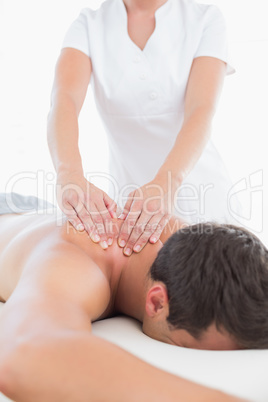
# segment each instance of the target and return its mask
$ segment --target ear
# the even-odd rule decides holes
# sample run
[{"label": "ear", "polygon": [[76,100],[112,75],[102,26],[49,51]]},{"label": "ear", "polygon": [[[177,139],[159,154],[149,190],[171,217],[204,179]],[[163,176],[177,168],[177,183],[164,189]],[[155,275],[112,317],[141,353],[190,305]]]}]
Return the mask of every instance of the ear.
[{"label": "ear", "polygon": [[150,288],[147,294],[146,299],[146,305],[145,307],[147,315],[152,318],[161,314],[168,308],[168,296],[166,287],[162,284],[157,284]]}]

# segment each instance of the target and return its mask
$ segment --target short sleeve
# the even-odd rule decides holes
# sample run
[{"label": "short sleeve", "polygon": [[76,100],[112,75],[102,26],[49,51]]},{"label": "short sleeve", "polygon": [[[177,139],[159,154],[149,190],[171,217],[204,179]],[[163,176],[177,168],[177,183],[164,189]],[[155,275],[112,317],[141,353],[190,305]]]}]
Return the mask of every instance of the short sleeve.
[{"label": "short sleeve", "polygon": [[194,58],[201,56],[209,56],[221,59],[222,60],[227,63],[227,70],[226,75],[232,74],[236,72],[229,59],[228,50],[228,40],[226,24],[225,18],[219,8],[215,5],[210,5],[207,11],[206,16],[206,20],[204,24],[203,30]]},{"label": "short sleeve", "polygon": [[74,20],[68,29],[63,40],[62,44],[62,48],[69,47],[74,48],[81,51],[90,57],[89,34],[88,26],[87,9],[82,9],[79,15],[76,20]]}]

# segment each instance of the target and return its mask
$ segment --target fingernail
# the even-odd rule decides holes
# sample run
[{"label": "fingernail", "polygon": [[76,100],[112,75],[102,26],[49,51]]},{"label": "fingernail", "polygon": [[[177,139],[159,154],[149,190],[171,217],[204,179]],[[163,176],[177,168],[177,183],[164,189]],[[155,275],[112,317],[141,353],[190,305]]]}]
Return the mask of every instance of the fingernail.
[{"label": "fingernail", "polygon": [[154,236],[152,239],[151,237],[151,242],[155,243],[157,240],[156,236],[155,238]]},{"label": "fingernail", "polygon": [[100,236],[96,234],[94,234],[92,238],[93,238],[93,241],[98,242],[100,241]]},{"label": "fingernail", "polygon": [[128,248],[124,251],[124,254],[129,256],[131,254],[131,250],[132,249]]},{"label": "fingernail", "polygon": [[118,219],[124,219],[125,217],[125,213],[124,215],[123,213],[119,215]]},{"label": "fingernail", "polygon": [[113,240],[114,239],[110,238],[108,240],[108,245],[111,246],[113,242]]},{"label": "fingernail", "polygon": [[138,245],[134,247],[134,251],[139,252],[141,248],[141,247],[142,246]]},{"label": "fingernail", "polygon": [[113,211],[110,213],[112,214],[112,218],[117,219],[117,216],[115,212]]},{"label": "fingernail", "polygon": [[119,246],[122,247],[123,247],[127,244],[126,243],[124,240],[120,240],[119,242]]},{"label": "fingernail", "polygon": [[99,243],[100,245],[103,249],[107,249],[108,247],[108,245],[106,241],[103,241]]},{"label": "fingernail", "polygon": [[84,229],[84,228],[83,224],[78,224],[76,228],[78,231],[83,231]]}]

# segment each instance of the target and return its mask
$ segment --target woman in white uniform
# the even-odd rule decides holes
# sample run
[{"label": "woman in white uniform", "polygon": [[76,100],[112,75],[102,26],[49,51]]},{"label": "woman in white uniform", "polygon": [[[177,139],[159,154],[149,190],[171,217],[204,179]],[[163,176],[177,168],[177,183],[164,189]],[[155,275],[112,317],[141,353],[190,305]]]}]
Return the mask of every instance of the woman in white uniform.
[{"label": "woman in white uniform", "polygon": [[[148,241],[153,242],[157,241],[171,214],[176,214],[189,223],[211,220],[222,222],[232,222],[228,193],[232,185],[224,165],[210,137],[212,121],[221,92],[225,76],[235,72],[228,59],[227,33],[224,17],[217,6],[197,3],[193,0],[105,0],[97,10],[84,8],[68,30],[63,40],[62,51],[57,64],[48,120],[48,143],[58,179],[58,203],[78,230],[87,230],[92,240],[106,248],[112,243],[114,236],[113,229],[109,224],[122,195],[129,197],[120,218],[125,219],[118,241],[126,255],[140,251]],[[109,143],[111,184],[108,194],[85,180],[78,145],[78,117],[90,82],[97,107],[106,131]],[[239,205],[237,200],[232,199],[232,209],[236,211]]]}]

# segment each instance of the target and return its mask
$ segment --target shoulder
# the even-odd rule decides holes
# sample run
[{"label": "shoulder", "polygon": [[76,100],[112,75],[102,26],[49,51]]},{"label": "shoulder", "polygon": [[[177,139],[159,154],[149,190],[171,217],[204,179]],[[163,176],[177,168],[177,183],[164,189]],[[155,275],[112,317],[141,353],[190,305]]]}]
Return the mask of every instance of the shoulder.
[{"label": "shoulder", "polygon": [[205,22],[209,19],[213,18],[222,17],[223,15],[220,9],[217,5],[213,4],[210,4],[200,3],[194,0],[179,0],[180,5],[185,14],[188,15],[189,18],[193,20]]},{"label": "shoulder", "polygon": [[20,288],[23,290],[26,281],[27,284],[27,292],[38,293],[42,296],[56,297],[58,299],[71,303],[84,310],[92,321],[98,318],[108,306],[111,294],[110,286],[108,280],[95,262],[84,252],[75,245],[65,241],[55,242],[54,246],[49,242],[35,249],[25,265],[20,281]]},{"label": "shoulder", "polygon": [[107,0],[102,3],[97,8],[87,7],[82,8],[80,12],[80,16],[85,18],[85,19],[89,21],[97,20],[107,14],[111,12],[115,6],[115,1],[117,0]]}]

